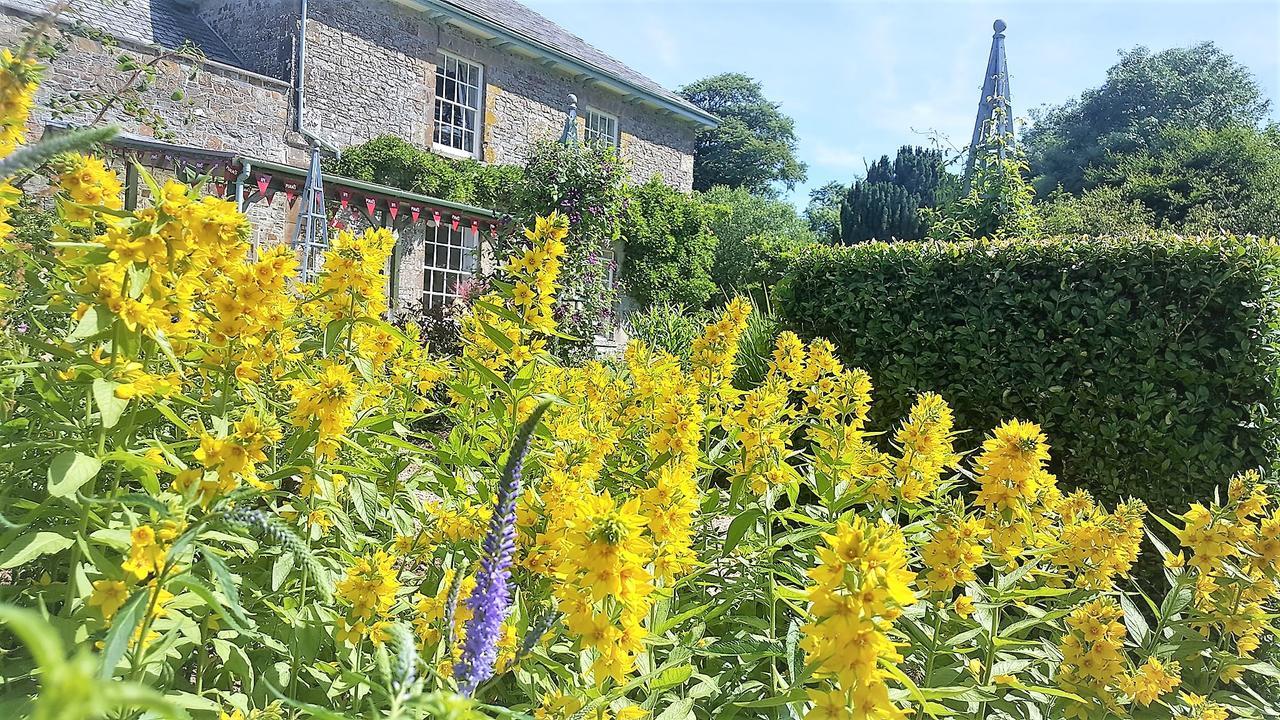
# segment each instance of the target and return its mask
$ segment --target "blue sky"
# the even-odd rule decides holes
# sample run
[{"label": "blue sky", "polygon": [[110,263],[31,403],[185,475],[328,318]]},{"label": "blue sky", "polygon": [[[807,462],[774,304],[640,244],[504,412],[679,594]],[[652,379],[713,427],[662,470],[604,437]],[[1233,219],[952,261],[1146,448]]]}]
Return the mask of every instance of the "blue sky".
[{"label": "blue sky", "polygon": [[[846,182],[862,174],[867,162],[908,143],[927,144],[933,131],[963,146],[972,127],[995,17],[1008,21],[1007,44],[1015,116],[1025,116],[1029,108],[1062,101],[1100,83],[1120,50],[1143,44],[1155,50],[1212,39],[1252,69],[1274,105],[1280,105],[1280,3],[1275,0],[1225,1],[1134,0],[1047,2],[1037,0],[925,2],[915,0],[826,2],[770,0],[523,0],[527,4],[603,50],[672,89],[715,72],[742,71],[762,81],[766,94],[796,119],[800,158],[809,165],[809,181],[791,196],[799,206],[807,202],[807,190],[834,179]],[[1272,116],[1280,120],[1280,108],[1272,107]]]}]

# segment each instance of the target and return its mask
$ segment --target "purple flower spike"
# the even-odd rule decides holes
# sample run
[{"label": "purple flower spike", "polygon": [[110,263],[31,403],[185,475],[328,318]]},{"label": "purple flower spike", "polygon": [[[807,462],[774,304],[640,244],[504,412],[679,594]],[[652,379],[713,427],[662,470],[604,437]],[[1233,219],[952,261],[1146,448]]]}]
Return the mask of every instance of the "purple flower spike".
[{"label": "purple flower spike", "polygon": [[479,684],[492,677],[498,653],[498,645],[502,632],[502,625],[510,611],[511,591],[509,582],[516,538],[516,502],[521,490],[523,464],[532,434],[549,403],[543,401],[521,426],[517,433],[500,482],[488,532],[482,544],[483,553],[475,587],[468,600],[473,615],[466,625],[466,634],[461,657],[454,670],[462,694],[471,697]]}]

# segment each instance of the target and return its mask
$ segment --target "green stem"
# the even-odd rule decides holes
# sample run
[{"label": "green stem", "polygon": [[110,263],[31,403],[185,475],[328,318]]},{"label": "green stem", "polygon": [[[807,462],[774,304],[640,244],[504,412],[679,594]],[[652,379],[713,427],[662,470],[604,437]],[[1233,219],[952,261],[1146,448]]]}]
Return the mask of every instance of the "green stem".
[{"label": "green stem", "polygon": [[938,645],[942,619],[942,611],[943,605],[940,601],[938,606],[935,610],[935,617],[932,629],[931,645],[925,669],[923,686],[926,688],[931,687],[931,679],[938,653]]},{"label": "green stem", "polygon": [[[985,687],[990,685],[992,676],[992,667],[995,661],[996,649],[996,643],[1000,622],[1000,605],[992,603],[991,619],[984,663],[982,685]],[[985,700],[979,706],[978,718],[985,718],[987,704]]]},{"label": "green stem", "polygon": [[[768,637],[771,648],[776,638],[776,599],[774,586],[775,582],[773,555],[773,541],[772,522],[773,516],[772,487],[763,494],[766,547],[767,551],[768,585],[767,590],[769,605],[769,628]],[[773,694],[778,694],[780,686],[780,679],[776,661],[770,659],[770,675]]]}]

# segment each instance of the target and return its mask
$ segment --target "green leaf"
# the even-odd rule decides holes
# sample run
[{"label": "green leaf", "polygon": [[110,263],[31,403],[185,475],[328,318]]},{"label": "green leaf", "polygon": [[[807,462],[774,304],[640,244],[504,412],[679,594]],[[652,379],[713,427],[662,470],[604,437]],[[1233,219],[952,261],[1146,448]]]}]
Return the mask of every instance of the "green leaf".
[{"label": "green leaf", "polygon": [[242,607],[238,591],[237,584],[231,575],[230,570],[223,559],[206,546],[202,550],[202,554],[206,563],[209,567],[221,591],[228,601],[229,609],[243,624],[248,625],[253,624]]},{"label": "green leaf", "polygon": [[693,666],[689,664],[683,664],[666,668],[650,681],[650,692],[655,691],[679,685],[689,678],[693,674],[694,670]]},{"label": "green leaf", "polygon": [[64,647],[58,634],[45,618],[35,611],[6,604],[0,603],[0,622],[9,626],[11,630],[27,647],[32,657],[41,668],[47,671],[57,666],[65,657]]},{"label": "green leaf", "polygon": [[295,555],[290,552],[285,552],[278,556],[273,564],[271,574],[271,587],[272,591],[278,591],[283,585],[285,580],[288,576],[293,568],[295,563]]},{"label": "green leaf", "polygon": [[741,541],[748,530],[752,528],[763,513],[759,508],[749,508],[741,513],[731,521],[726,533],[723,551],[724,555],[728,556]]},{"label": "green leaf", "polygon": [[108,680],[113,677],[115,669],[127,649],[131,637],[145,614],[150,594],[150,588],[142,588],[134,593],[114,617],[104,642],[104,649],[99,674],[100,679]]},{"label": "green leaf", "polygon": [[685,698],[676,701],[667,706],[662,713],[657,716],[654,720],[690,720],[694,717],[693,713],[694,699]]},{"label": "green leaf", "polygon": [[33,534],[21,536],[7,546],[0,554],[0,569],[7,569],[19,567],[41,556],[58,553],[75,544],[73,539],[54,532],[46,531],[41,531]]},{"label": "green leaf", "polygon": [[188,573],[184,573],[171,579],[168,584],[190,591],[202,599],[222,620],[242,634],[253,636],[257,634],[252,628],[252,623],[241,622],[235,615],[227,611],[225,605],[217,598],[212,589],[199,578]]},{"label": "green leaf", "polygon": [[55,497],[71,497],[87,482],[95,477],[101,468],[101,462],[97,459],[69,449],[54,457],[47,472],[49,494]]},{"label": "green leaf", "polygon": [[71,340],[86,339],[101,334],[111,327],[114,317],[107,309],[91,305],[81,317],[73,331],[66,339]]},{"label": "green leaf", "polygon": [[1145,645],[1147,638],[1151,631],[1148,623],[1140,610],[1127,595],[1121,594],[1119,599],[1123,612],[1123,619],[1126,627],[1136,643],[1140,645]]},{"label": "green leaf", "polygon": [[96,378],[93,382],[93,396],[100,413],[103,427],[109,429],[115,427],[123,413],[129,403],[129,399],[122,399],[116,396],[115,390],[121,384],[101,378]]}]

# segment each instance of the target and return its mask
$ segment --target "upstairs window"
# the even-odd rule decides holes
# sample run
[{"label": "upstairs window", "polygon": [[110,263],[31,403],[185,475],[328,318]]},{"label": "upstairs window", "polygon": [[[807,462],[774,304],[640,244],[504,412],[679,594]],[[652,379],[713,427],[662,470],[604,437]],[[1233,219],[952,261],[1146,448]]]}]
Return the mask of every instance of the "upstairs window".
[{"label": "upstairs window", "polygon": [[470,156],[477,156],[481,95],[483,84],[483,67],[452,55],[442,53],[442,57],[436,68],[435,120],[433,141],[435,146]]},{"label": "upstairs window", "polygon": [[589,144],[597,143],[613,148],[618,148],[618,118],[613,115],[588,107],[585,114],[584,143]]}]

